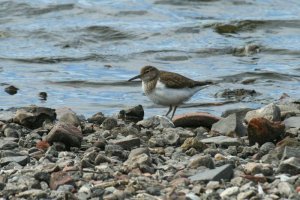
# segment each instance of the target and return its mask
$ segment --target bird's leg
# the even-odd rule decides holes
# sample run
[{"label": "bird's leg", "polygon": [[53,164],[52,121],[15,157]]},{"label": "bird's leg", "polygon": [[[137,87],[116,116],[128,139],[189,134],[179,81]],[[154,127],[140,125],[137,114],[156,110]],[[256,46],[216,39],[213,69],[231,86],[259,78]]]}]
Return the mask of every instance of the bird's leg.
[{"label": "bird's leg", "polygon": [[174,108],[171,118],[172,121],[172,117],[173,118],[177,108],[177,106],[174,106]]},{"label": "bird's leg", "polygon": [[172,110],[172,105],[170,105],[168,112],[167,111],[166,116],[168,116],[168,115]]}]

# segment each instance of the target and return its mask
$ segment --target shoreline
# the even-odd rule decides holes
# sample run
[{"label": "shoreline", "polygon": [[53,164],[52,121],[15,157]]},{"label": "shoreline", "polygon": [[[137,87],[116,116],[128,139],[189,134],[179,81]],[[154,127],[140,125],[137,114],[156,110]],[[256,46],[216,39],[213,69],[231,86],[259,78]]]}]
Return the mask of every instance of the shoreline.
[{"label": "shoreline", "polygon": [[300,198],[300,161],[299,157],[300,149],[300,103],[289,99],[282,99],[278,102],[269,104],[257,110],[249,109],[241,109],[229,110],[221,116],[215,116],[208,113],[199,112],[176,115],[172,121],[162,116],[155,116],[144,119],[144,111],[142,105],[120,111],[119,116],[105,116],[101,111],[86,119],[76,115],[71,109],[59,110],[35,106],[19,108],[14,112],[0,111],[0,163],[1,167],[0,176],[0,196],[7,199],[66,199],[193,199],[255,199],[259,198],[270,199],[279,199],[284,198],[295,199]]}]

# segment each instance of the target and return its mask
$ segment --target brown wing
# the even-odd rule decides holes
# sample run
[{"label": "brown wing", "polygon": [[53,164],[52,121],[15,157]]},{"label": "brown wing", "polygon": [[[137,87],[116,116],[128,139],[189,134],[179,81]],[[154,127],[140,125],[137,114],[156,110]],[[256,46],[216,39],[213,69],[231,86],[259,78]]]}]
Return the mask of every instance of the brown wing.
[{"label": "brown wing", "polygon": [[179,74],[171,72],[161,71],[160,72],[160,81],[170,88],[192,88],[198,86],[203,86],[213,84],[215,84],[211,81],[195,81]]},{"label": "brown wing", "polygon": [[161,71],[160,72],[160,81],[166,85],[167,87],[172,88],[187,88],[185,87],[191,88],[197,86],[197,81],[195,81],[179,74],[171,72]]}]

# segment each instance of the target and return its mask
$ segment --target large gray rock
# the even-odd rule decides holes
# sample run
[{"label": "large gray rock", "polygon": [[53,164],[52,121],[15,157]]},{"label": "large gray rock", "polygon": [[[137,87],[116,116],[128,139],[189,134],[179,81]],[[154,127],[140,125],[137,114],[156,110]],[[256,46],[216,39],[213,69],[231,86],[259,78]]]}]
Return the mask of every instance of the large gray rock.
[{"label": "large gray rock", "polygon": [[285,146],[282,156],[281,160],[285,160],[291,158],[291,157],[295,157],[300,159],[300,147],[295,147]]},{"label": "large gray rock", "polygon": [[23,166],[25,166],[29,161],[29,157],[27,156],[12,156],[10,157],[4,157],[0,159],[0,166],[4,166],[12,162],[18,163],[19,164]]},{"label": "large gray rock", "polygon": [[300,129],[300,116],[294,116],[296,117],[291,117],[286,119],[285,121],[284,119],[284,122],[286,129],[293,128],[295,128]]},{"label": "large gray rock", "polygon": [[222,135],[231,136],[241,136],[239,137],[245,136],[247,132],[246,128],[243,124],[243,119],[236,115],[238,114],[234,113],[225,118],[220,119],[220,120],[212,125],[211,131],[214,133],[218,133]]},{"label": "large gray rock", "polygon": [[245,117],[245,121],[248,123],[251,119],[260,117],[265,118],[271,121],[279,121],[281,120],[281,116],[280,109],[278,106],[273,103],[270,104],[265,106],[259,109],[247,112],[246,116]]},{"label": "large gray rock", "polygon": [[231,146],[237,146],[241,145],[241,141],[237,138],[234,138],[226,136],[215,136],[217,137],[212,137],[204,139],[203,139],[200,141],[206,144],[210,144],[211,143],[226,147]]},{"label": "large gray rock", "polygon": [[300,173],[300,158],[292,157],[291,158],[281,161],[278,169],[278,172],[283,173],[292,174],[290,175],[295,175]]},{"label": "large gray rock", "polygon": [[56,113],[54,109],[43,107],[32,106],[30,107],[26,107],[17,110],[14,118],[13,119],[14,122],[22,125],[29,128],[38,128],[42,126],[44,121],[54,121],[56,118]]},{"label": "large gray rock", "polygon": [[123,139],[113,140],[109,142],[112,143],[112,144],[121,146],[123,149],[130,150],[134,148],[135,147],[139,147],[141,142],[139,138],[135,137],[131,137],[127,136],[129,137],[121,138]]},{"label": "large gray rock", "polygon": [[70,124],[66,124],[58,123],[53,127],[46,137],[46,141],[50,143],[56,142],[60,142],[65,144],[68,147],[80,147],[83,136],[81,131],[76,127]]},{"label": "large gray rock", "polygon": [[63,123],[70,124],[77,127],[78,126],[80,126],[81,122],[80,124],[80,120],[77,115],[73,112],[68,112],[64,113],[59,119],[59,122]]},{"label": "large gray rock", "polygon": [[1,139],[0,142],[0,150],[10,150],[15,148],[19,146],[16,142],[8,140],[5,140]]},{"label": "large gray rock", "polygon": [[192,181],[219,181],[223,179],[225,180],[229,180],[232,178],[233,174],[233,169],[232,165],[228,164],[221,166],[214,169],[205,169],[200,171],[196,174],[188,178]]}]

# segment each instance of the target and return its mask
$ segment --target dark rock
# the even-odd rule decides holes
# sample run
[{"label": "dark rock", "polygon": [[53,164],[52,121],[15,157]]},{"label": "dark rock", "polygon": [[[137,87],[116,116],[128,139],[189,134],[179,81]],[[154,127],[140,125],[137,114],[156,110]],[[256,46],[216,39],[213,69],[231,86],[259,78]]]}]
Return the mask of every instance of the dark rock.
[{"label": "dark rock", "polygon": [[139,138],[130,137],[126,137],[126,138],[115,140],[110,141],[112,144],[121,146],[123,149],[130,150],[134,148],[135,147],[139,147],[141,142]]},{"label": "dark rock", "polygon": [[226,147],[231,146],[238,146],[242,144],[240,140],[238,138],[234,138],[226,136],[215,136],[217,137],[212,137],[204,139],[203,139],[200,141],[206,144],[210,144],[211,143]]},{"label": "dark rock", "polygon": [[17,93],[19,89],[19,88],[14,87],[16,86],[11,85],[9,86],[4,89],[5,92],[11,95],[13,95]]},{"label": "dark rock", "polygon": [[291,158],[281,161],[279,166],[278,171],[280,173],[286,173],[292,175],[296,175],[300,173],[300,158],[292,157]]},{"label": "dark rock", "polygon": [[39,95],[40,100],[45,101],[47,100],[47,96],[48,96],[46,92],[39,92],[38,97]]},{"label": "dark rock", "polygon": [[141,120],[143,120],[144,116],[144,110],[142,106],[143,105],[137,105],[139,106],[135,106],[135,107],[124,110],[121,110],[119,113],[119,118],[120,118],[126,121],[130,121],[137,122]]},{"label": "dark rock", "polygon": [[201,166],[204,166],[208,168],[213,169],[215,167],[214,164],[214,163],[211,157],[209,156],[211,155],[204,155],[206,156],[200,155],[197,155],[193,156],[190,160],[190,161],[188,165],[189,168],[191,168],[195,169]]},{"label": "dark rock", "polygon": [[245,120],[248,124],[249,123],[251,119],[256,118],[263,118],[267,119],[271,121],[279,121],[281,120],[281,116],[280,109],[278,106],[273,103],[270,104],[265,106],[257,110],[253,110],[246,113]]},{"label": "dark rock", "polygon": [[53,127],[46,137],[46,141],[50,143],[56,142],[60,142],[64,144],[68,147],[79,147],[81,146],[81,142],[83,137],[81,132],[79,129],[72,125],[68,124],[64,124],[58,123]]},{"label": "dark rock", "polygon": [[94,114],[92,117],[87,119],[88,122],[91,123],[97,124],[101,125],[104,120],[106,119],[103,113],[101,112],[97,112],[99,113]]},{"label": "dark rock", "polygon": [[218,117],[210,114],[208,113],[204,113],[199,112],[195,113],[191,113],[180,115],[178,115],[173,118],[173,122],[176,128],[177,127],[199,127],[201,126],[211,128],[212,125],[221,119],[221,118]]},{"label": "dark rock", "polygon": [[18,163],[19,164],[23,166],[25,166],[29,161],[29,157],[27,156],[14,156],[10,157],[4,157],[0,159],[0,165],[3,166],[4,166],[12,162]]},{"label": "dark rock", "polygon": [[284,124],[283,124],[279,122],[272,122],[264,118],[254,118],[252,119],[251,119],[248,125],[248,136],[250,145],[254,145],[256,142],[260,145],[261,145],[267,142],[276,142],[281,139],[284,133],[285,128]]},{"label": "dark rock", "polygon": [[212,125],[211,131],[214,133],[218,133],[222,135],[231,136],[239,136],[241,137],[246,135],[247,131],[244,125],[243,126],[243,122],[242,118],[241,118],[234,113],[225,118],[222,119]]},{"label": "dark rock", "polygon": [[106,155],[111,157],[112,156],[116,156],[122,159],[126,159],[128,156],[127,152],[119,145],[117,145],[109,144],[105,146],[105,151]]},{"label": "dark rock", "polygon": [[102,126],[104,130],[110,130],[116,127],[117,125],[118,124],[116,119],[114,118],[107,118],[102,122]]},{"label": "dark rock", "polygon": [[49,185],[52,190],[56,190],[59,186],[67,184],[70,184],[74,182],[73,178],[66,172],[60,171],[58,172],[54,172],[51,174],[50,183]]},{"label": "dark rock", "polygon": [[45,121],[53,121],[56,119],[56,115],[55,110],[50,108],[42,107],[30,106],[32,107],[25,107],[21,109],[18,109],[15,116],[13,120],[16,123],[18,123],[32,129],[38,128],[42,126]]},{"label": "dark rock", "polygon": [[40,171],[40,172],[35,173],[34,176],[35,179],[41,182],[42,181],[43,181],[47,183],[51,182],[50,181],[50,174],[47,172]]},{"label": "dark rock", "polygon": [[229,180],[232,178],[233,174],[233,169],[232,165],[228,164],[221,166],[214,169],[207,169],[201,170],[196,174],[188,178],[192,181],[219,181],[223,179],[225,180]]}]

